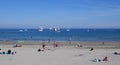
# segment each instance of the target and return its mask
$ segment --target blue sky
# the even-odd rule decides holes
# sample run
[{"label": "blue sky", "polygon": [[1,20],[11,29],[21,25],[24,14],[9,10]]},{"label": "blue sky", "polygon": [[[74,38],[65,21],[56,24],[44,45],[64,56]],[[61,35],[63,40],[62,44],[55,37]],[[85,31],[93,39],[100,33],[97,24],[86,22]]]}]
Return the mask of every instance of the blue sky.
[{"label": "blue sky", "polygon": [[0,28],[36,28],[41,26],[45,28],[52,27],[59,27],[76,28],[120,28],[120,0],[0,0]]}]

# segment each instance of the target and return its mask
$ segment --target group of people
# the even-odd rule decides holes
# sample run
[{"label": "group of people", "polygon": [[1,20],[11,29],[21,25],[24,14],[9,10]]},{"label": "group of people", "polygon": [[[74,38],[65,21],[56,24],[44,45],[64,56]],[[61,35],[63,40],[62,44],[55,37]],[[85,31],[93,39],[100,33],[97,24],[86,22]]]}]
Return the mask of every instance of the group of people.
[{"label": "group of people", "polygon": [[42,44],[42,49],[40,49],[39,47],[38,52],[43,51],[47,48],[44,47],[46,47],[45,43]]},{"label": "group of people", "polygon": [[7,54],[12,54],[13,55],[17,53],[16,51],[11,51],[13,50],[9,49],[6,51],[2,51],[2,49],[0,49],[0,54],[4,54],[2,55]]},{"label": "group of people", "polygon": [[[39,47],[38,52],[43,51],[46,49],[46,44],[44,43],[42,45],[42,49],[40,49]],[[58,47],[58,43],[56,42],[54,42],[53,45],[54,48]]]},{"label": "group of people", "polygon": [[97,59],[97,58],[92,61],[95,62],[101,62],[102,61],[109,62],[107,55],[106,57],[105,57],[101,60],[102,59]]}]

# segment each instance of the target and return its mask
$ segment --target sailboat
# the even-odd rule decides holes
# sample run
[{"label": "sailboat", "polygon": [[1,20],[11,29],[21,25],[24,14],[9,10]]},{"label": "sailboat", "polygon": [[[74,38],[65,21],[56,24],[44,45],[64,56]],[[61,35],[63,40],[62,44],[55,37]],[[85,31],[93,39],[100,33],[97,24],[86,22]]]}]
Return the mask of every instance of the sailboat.
[{"label": "sailboat", "polygon": [[21,29],[18,31],[23,32],[23,30]]},{"label": "sailboat", "polygon": [[52,26],[51,28],[50,26],[49,30],[53,30]]},{"label": "sailboat", "polygon": [[37,31],[41,31],[42,32],[43,31],[43,27],[41,27],[37,29],[39,30]]},{"label": "sailboat", "polygon": [[58,28],[55,28],[55,30],[56,32],[60,32],[60,28],[56,27]]}]

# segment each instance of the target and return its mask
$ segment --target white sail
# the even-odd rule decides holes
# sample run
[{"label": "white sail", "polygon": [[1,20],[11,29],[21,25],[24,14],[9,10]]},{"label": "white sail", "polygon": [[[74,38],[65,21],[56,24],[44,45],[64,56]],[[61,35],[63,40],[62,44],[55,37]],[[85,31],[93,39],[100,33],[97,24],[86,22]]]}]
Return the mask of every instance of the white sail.
[{"label": "white sail", "polygon": [[49,30],[53,30],[52,26],[51,28],[50,26]]},{"label": "white sail", "polygon": [[58,28],[55,28],[55,30],[56,32],[60,32],[60,28],[56,27]]},{"label": "white sail", "polygon": [[23,32],[22,28],[21,30],[18,31]]},{"label": "white sail", "polygon": [[39,27],[41,28],[38,28],[38,31],[43,31],[43,27]]}]

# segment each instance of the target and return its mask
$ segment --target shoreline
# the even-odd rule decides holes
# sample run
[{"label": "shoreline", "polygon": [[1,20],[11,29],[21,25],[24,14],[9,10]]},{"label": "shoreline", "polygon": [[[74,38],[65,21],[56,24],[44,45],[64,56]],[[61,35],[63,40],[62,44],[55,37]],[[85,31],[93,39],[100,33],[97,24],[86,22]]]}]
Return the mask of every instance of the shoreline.
[{"label": "shoreline", "polygon": [[[120,42],[81,42],[67,41],[56,41],[54,42],[58,42],[56,43],[60,46],[59,47],[67,46],[65,47],[70,47],[83,48],[92,48],[90,47],[97,48],[112,48],[112,49],[116,48],[120,48]],[[53,42],[54,43],[52,40],[51,42],[45,41],[26,41],[22,42],[14,41],[0,41],[1,48],[3,45],[4,47],[7,46],[11,46],[11,47],[15,44],[19,44],[23,46],[37,46],[35,47],[39,46],[43,46],[41,45],[44,44],[47,46],[53,46]]]}]

